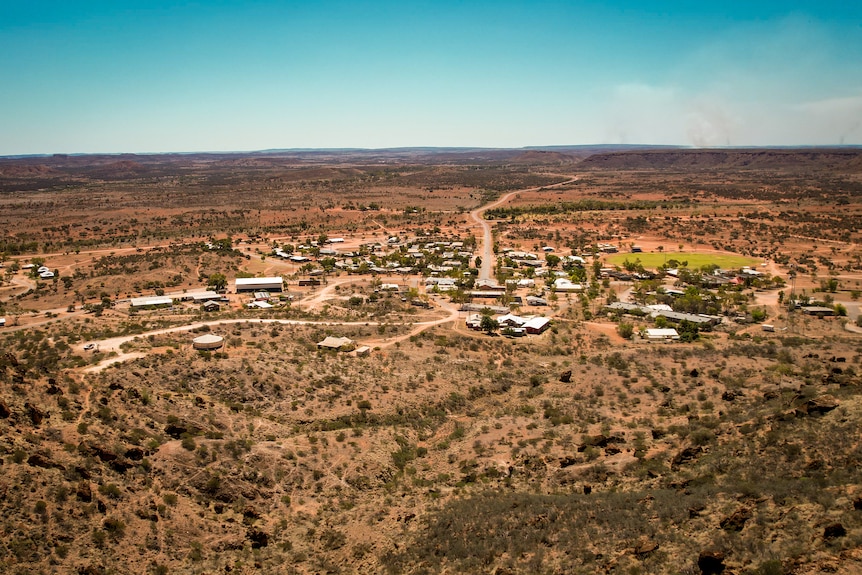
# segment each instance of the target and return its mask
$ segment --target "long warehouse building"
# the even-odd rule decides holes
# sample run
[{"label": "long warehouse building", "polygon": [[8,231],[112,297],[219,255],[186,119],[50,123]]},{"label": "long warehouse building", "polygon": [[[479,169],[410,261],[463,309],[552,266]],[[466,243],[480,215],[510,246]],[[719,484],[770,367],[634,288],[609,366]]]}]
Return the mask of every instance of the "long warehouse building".
[{"label": "long warehouse building", "polygon": [[236,278],[235,283],[236,293],[247,292],[268,291],[273,292],[281,292],[283,289],[283,277],[257,277],[255,278]]}]

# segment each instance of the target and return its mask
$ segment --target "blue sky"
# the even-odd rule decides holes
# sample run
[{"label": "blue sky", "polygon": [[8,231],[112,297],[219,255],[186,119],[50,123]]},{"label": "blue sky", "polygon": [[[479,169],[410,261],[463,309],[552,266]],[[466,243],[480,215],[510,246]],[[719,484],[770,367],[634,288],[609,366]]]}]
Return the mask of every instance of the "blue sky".
[{"label": "blue sky", "polygon": [[676,144],[706,146],[862,144],[862,3],[828,0],[817,2],[615,2],[559,1],[309,2],[241,1],[188,2],[119,0],[80,2],[3,0],[0,11],[0,155],[38,153],[207,151],[308,147],[475,146],[502,147],[610,143]]}]

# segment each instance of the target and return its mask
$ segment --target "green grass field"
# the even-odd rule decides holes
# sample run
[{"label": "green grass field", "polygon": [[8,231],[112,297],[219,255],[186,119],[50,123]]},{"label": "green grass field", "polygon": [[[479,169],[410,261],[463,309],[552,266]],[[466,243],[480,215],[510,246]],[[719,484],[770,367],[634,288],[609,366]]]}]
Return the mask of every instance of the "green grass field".
[{"label": "green grass field", "polygon": [[755,267],[761,263],[759,259],[729,254],[723,254],[692,252],[645,252],[643,253],[620,253],[607,256],[606,262],[613,265],[623,266],[625,261],[636,262],[638,259],[644,268],[653,269],[660,267],[667,261],[674,259],[681,263],[686,261],[688,269],[695,269],[705,265],[715,264],[723,269],[732,269],[747,266]]}]

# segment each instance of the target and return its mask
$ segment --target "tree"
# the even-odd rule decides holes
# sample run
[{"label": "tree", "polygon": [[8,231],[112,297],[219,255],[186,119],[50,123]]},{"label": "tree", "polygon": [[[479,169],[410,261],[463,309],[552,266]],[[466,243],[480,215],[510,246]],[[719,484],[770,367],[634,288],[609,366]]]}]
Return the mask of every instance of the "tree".
[{"label": "tree", "polygon": [[560,257],[554,254],[548,253],[545,258],[546,262],[549,268],[553,269],[557,267],[561,261]]},{"label": "tree", "polygon": [[214,273],[210,275],[209,274],[207,286],[213,288],[217,291],[226,289],[227,285],[227,279],[225,275],[220,273]]},{"label": "tree", "polygon": [[829,280],[824,280],[820,282],[821,287],[821,291],[834,293],[838,290],[839,284],[838,280],[834,278],[830,278]]},{"label": "tree", "polygon": [[228,238],[217,239],[212,241],[213,248],[217,251],[230,251],[233,249],[232,244],[232,240],[229,236]]},{"label": "tree", "polygon": [[618,324],[617,329],[619,335],[625,339],[630,339],[634,332],[634,326],[631,324],[622,322]]},{"label": "tree", "polygon": [[698,324],[686,320],[682,320],[678,326],[678,330],[681,342],[691,342],[698,339],[700,330]]},{"label": "tree", "polygon": [[320,260],[321,265],[326,272],[330,272],[335,269],[336,259],[331,257],[327,257]]},{"label": "tree", "polygon": [[480,324],[480,328],[487,333],[491,333],[497,330],[499,326],[499,322],[490,315],[483,315]]}]

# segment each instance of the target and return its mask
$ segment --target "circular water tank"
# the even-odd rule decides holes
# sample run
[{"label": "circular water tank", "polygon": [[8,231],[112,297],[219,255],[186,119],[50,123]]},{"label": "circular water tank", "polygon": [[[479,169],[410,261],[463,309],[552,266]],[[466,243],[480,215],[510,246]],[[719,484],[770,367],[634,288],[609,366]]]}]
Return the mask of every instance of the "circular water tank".
[{"label": "circular water tank", "polygon": [[193,340],[193,348],[199,350],[209,350],[218,349],[222,347],[225,339],[223,337],[211,334],[207,334],[198,337]]}]

